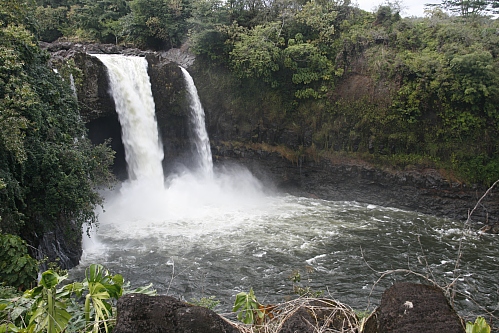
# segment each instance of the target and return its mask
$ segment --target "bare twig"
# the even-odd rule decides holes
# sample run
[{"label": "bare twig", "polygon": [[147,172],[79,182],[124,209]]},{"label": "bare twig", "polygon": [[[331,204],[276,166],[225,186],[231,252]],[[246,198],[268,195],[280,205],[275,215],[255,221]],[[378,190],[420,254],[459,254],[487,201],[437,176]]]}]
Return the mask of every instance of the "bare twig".
[{"label": "bare twig", "polygon": [[173,259],[172,260],[172,265],[171,263],[172,269],[171,277],[170,279],[168,287],[166,293],[167,296],[168,294],[172,284],[175,277],[175,263]]},{"label": "bare twig", "polygon": [[492,190],[499,182],[499,179],[492,184],[477,202],[473,209],[469,213],[468,211],[468,216],[462,231],[462,236],[460,237],[456,261],[453,273],[453,282],[449,286],[449,290],[451,290],[450,295],[450,302],[453,306],[456,293],[457,283],[459,277],[458,273],[462,256],[462,251],[464,236],[466,231],[469,230],[471,223],[471,217],[482,201]]},{"label": "bare twig", "polygon": [[335,300],[331,299],[308,298],[302,297],[297,299],[268,307],[271,316],[265,317],[265,321],[259,325],[248,325],[235,322],[230,322],[243,333],[272,333],[279,332],[287,320],[293,316],[299,309],[304,309],[312,316],[306,322],[314,328],[314,332],[321,333],[351,333],[358,332],[359,324],[356,314],[350,307]]},{"label": "bare twig", "polygon": [[421,243],[420,235],[418,235],[417,240],[418,238],[418,243],[419,243],[422,254],[422,258],[424,259],[425,267],[428,274],[431,275],[431,279],[434,281],[436,281],[436,279],[433,274],[433,272],[429,266],[425,253],[425,252]]}]

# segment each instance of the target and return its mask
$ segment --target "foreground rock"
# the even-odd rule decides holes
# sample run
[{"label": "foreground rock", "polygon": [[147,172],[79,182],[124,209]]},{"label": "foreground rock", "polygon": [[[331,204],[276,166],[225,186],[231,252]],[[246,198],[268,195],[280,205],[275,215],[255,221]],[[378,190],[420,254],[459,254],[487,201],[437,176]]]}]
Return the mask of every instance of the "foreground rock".
[{"label": "foreground rock", "polygon": [[458,315],[450,306],[446,298],[440,289],[436,287],[418,284],[408,283],[397,283],[388,289],[383,293],[380,306],[370,318],[366,324],[363,332],[368,333],[413,333],[428,332],[451,333],[465,333],[463,323]]},{"label": "foreground rock", "polygon": [[[449,304],[441,289],[433,286],[411,283],[397,283],[383,293],[380,305],[368,319],[361,332],[356,314],[350,307],[330,299],[320,299],[300,298],[281,304],[268,306],[265,310],[265,316],[253,327],[263,332],[290,333],[342,332],[347,333],[413,333],[428,332],[451,333],[465,333],[464,323]],[[209,309],[188,304],[168,296],[149,296],[142,294],[132,294],[121,297],[117,305],[117,323],[113,333],[134,333],[138,332],[159,333],[233,333],[248,332],[249,326],[232,323]]]},{"label": "foreground rock", "polygon": [[118,302],[117,307],[117,324],[113,331],[115,333],[137,333],[139,332],[156,333],[239,333],[238,329],[214,312],[206,308],[190,305],[168,296],[149,296],[142,294],[131,294],[123,296]]}]

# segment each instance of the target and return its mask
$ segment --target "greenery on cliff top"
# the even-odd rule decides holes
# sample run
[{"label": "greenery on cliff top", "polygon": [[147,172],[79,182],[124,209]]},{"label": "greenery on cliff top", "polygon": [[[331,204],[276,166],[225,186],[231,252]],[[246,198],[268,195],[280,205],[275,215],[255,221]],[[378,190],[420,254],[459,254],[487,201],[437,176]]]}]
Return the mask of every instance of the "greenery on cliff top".
[{"label": "greenery on cliff top", "polygon": [[[401,18],[398,2],[382,4],[374,14],[357,9],[349,0],[274,1],[234,0],[225,2],[218,0],[110,0],[98,1],[76,0],[38,0],[35,15],[37,34],[42,40],[51,41],[61,37],[73,41],[109,42],[154,49],[166,49],[187,43],[206,65],[204,70],[212,77],[222,68],[232,79],[224,94],[229,101],[223,111],[244,122],[238,124],[237,140],[288,145],[297,151],[311,148],[320,154],[341,151],[357,154],[385,164],[400,166],[416,165],[438,167],[450,171],[464,182],[489,184],[499,177],[498,138],[499,73],[497,57],[499,53],[499,22],[487,15],[497,10],[498,1],[443,1],[440,5],[429,7],[425,18]],[[223,84],[218,84],[200,91],[208,105]]]}]

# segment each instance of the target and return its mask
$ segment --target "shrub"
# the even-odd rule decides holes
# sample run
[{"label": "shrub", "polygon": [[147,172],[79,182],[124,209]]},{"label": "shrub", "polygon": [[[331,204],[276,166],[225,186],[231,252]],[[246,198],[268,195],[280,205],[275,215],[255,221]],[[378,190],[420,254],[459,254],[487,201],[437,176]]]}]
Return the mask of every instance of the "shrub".
[{"label": "shrub", "polygon": [[37,261],[28,254],[26,242],[18,236],[7,234],[0,234],[0,283],[5,285],[14,287],[20,289],[25,289],[27,288],[36,281],[38,266]]}]

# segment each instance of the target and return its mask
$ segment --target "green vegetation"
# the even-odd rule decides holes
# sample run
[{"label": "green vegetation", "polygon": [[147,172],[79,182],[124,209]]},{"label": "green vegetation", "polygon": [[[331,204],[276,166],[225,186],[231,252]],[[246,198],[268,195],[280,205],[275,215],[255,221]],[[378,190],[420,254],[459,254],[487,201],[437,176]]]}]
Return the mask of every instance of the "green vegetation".
[{"label": "green vegetation", "polygon": [[[310,1],[298,6],[300,12],[287,7],[286,16],[267,17],[265,22],[240,22],[218,26],[219,38],[225,38],[224,48],[214,43],[215,49],[209,49],[207,44],[195,44],[194,48],[200,55],[203,76],[213,78],[213,73],[223,68],[240,80],[228,90],[226,112],[242,111],[233,115],[239,118],[239,137],[251,138],[251,142],[278,146],[283,144],[293,149],[297,160],[312,159],[344,153],[394,168],[421,168],[430,167],[446,170],[461,182],[489,185],[499,177],[498,133],[499,64],[497,58],[497,21],[483,16],[463,17],[448,16],[441,8],[434,8],[425,18],[401,18],[395,5],[380,6],[376,13],[367,13],[352,7],[346,2],[330,2]],[[220,87],[200,87],[209,111],[220,106],[209,100],[224,84],[223,80]]]},{"label": "green vegetation", "polygon": [[264,318],[265,312],[261,309],[262,305],[258,302],[252,288],[251,288],[249,292],[241,292],[237,294],[233,308],[233,312],[237,312],[237,319],[246,324],[254,324],[260,321]]},{"label": "green vegetation", "polygon": [[[94,147],[85,136],[86,130],[80,118],[77,102],[70,88],[69,81],[65,81],[47,65],[48,55],[38,47],[38,42],[33,33],[36,29],[37,23],[33,16],[34,6],[31,2],[10,0],[3,2],[0,12],[0,177],[0,229],[5,233],[19,236],[30,245],[30,254],[34,256],[31,250],[37,247],[39,239],[44,233],[59,229],[70,239],[78,240],[82,235],[78,232],[84,223],[93,223],[97,220],[93,209],[102,201],[95,188],[113,179],[108,169],[113,159],[113,152],[104,145]],[[1,262],[8,266],[4,272],[24,272],[15,283],[8,277],[9,283],[17,287],[28,287],[34,264],[24,254],[23,245],[20,240],[2,233],[1,254],[16,252],[17,257]]]},{"label": "green vegetation", "polygon": [[[302,276],[300,270],[295,270],[290,277],[290,279],[293,283],[293,292],[301,297],[316,298],[323,296],[324,292],[321,290],[317,291],[313,290],[310,286],[301,284]],[[313,268],[307,266],[306,268],[307,282],[310,282],[311,280],[309,276],[313,272]]]},{"label": "green vegetation", "polygon": [[477,317],[477,318],[474,323],[468,322],[467,321],[466,328],[466,333],[490,333],[491,329],[484,318],[482,317]]},{"label": "green vegetation", "polygon": [[[48,65],[49,55],[39,48],[38,41],[65,40],[83,42],[101,42],[163,50],[187,44],[198,56],[198,72],[211,81],[202,87],[208,108],[221,110],[234,120],[234,140],[251,147],[279,153],[296,164],[305,159],[333,158],[337,156],[357,157],[396,168],[439,167],[465,182],[489,185],[499,178],[499,21],[485,16],[498,10],[499,4],[496,0],[445,1],[429,10],[425,18],[401,18],[398,5],[389,2],[371,13],[358,9],[348,0],[253,1],[243,0],[38,0],[34,1],[4,0],[0,9],[0,260],[0,296],[0,330],[45,332],[110,331],[113,324],[115,300],[128,291],[121,276],[111,274],[101,265],[91,265],[83,282],[60,286],[67,276],[52,269],[44,272],[37,287],[30,289],[35,280],[37,265],[32,256],[41,235],[59,228],[69,238],[78,239],[83,223],[96,223],[94,208],[103,202],[95,189],[113,181],[108,169],[114,156],[106,145],[92,146],[88,140],[65,71],[74,71],[69,63],[58,75]],[[233,310],[244,323],[256,324],[266,316],[265,310],[251,291],[237,295]],[[300,284],[301,275],[297,272],[293,278],[296,292],[303,296],[319,296],[318,292]],[[487,332],[490,328],[482,317],[468,324],[468,332]],[[210,297],[198,301],[205,306],[214,307],[219,303]],[[135,291],[150,293],[147,287]],[[28,289],[22,296],[15,292]]]},{"label": "green vegetation", "polygon": [[38,262],[28,254],[26,242],[17,236],[5,234],[0,234],[0,285],[10,286],[21,289],[25,289],[31,286],[36,280],[38,268]]},{"label": "green vegetation", "polygon": [[495,0],[471,0],[473,1],[465,0],[442,0],[442,6],[448,10],[459,15],[464,17],[468,17],[482,15],[486,13],[498,13],[499,3]]},{"label": "green vegetation", "polygon": [[[132,290],[125,284],[122,276],[118,274],[112,275],[103,266],[93,264],[86,270],[86,278],[81,282],[76,282],[61,286],[61,282],[68,278],[67,274],[61,276],[51,269],[42,273],[38,286],[25,292],[22,296],[6,291],[0,295],[12,297],[0,299],[0,330],[8,332],[45,332],[49,333],[66,332],[110,332],[115,320],[115,305],[117,300],[126,293],[142,293],[154,296],[155,291],[151,289],[151,285]],[[84,297],[84,303],[80,300]]]},{"label": "green vegetation", "polygon": [[220,303],[220,301],[216,300],[215,296],[212,296],[208,297],[202,297],[199,299],[191,299],[191,301],[189,303],[194,305],[203,307],[207,308],[211,310],[215,310],[215,309]]},{"label": "green vegetation", "polygon": [[[498,22],[486,15],[499,11],[499,4],[496,0],[446,1],[429,7],[425,18],[401,18],[398,2],[388,2],[378,7],[375,13],[368,13],[353,6],[350,0],[272,1],[268,2],[241,0],[225,2],[217,0],[108,0],[104,1],[72,0],[38,0],[34,18],[28,20],[42,40],[51,41],[57,38],[78,41],[110,42],[153,49],[166,49],[188,44],[211,78],[223,70],[230,79],[218,77],[227,81],[227,113],[235,111],[241,137],[251,136],[252,143],[285,144],[301,154],[301,158],[310,157],[303,153],[313,146],[317,156],[334,152],[371,153],[370,159],[385,165],[400,167],[428,165],[448,170],[463,182],[488,185],[499,177],[499,114],[496,109],[499,101]],[[207,100],[212,96],[220,103],[216,89],[221,90],[224,85],[217,85],[206,90]],[[17,129],[25,125],[18,119]],[[264,137],[255,131],[268,133]]]}]

